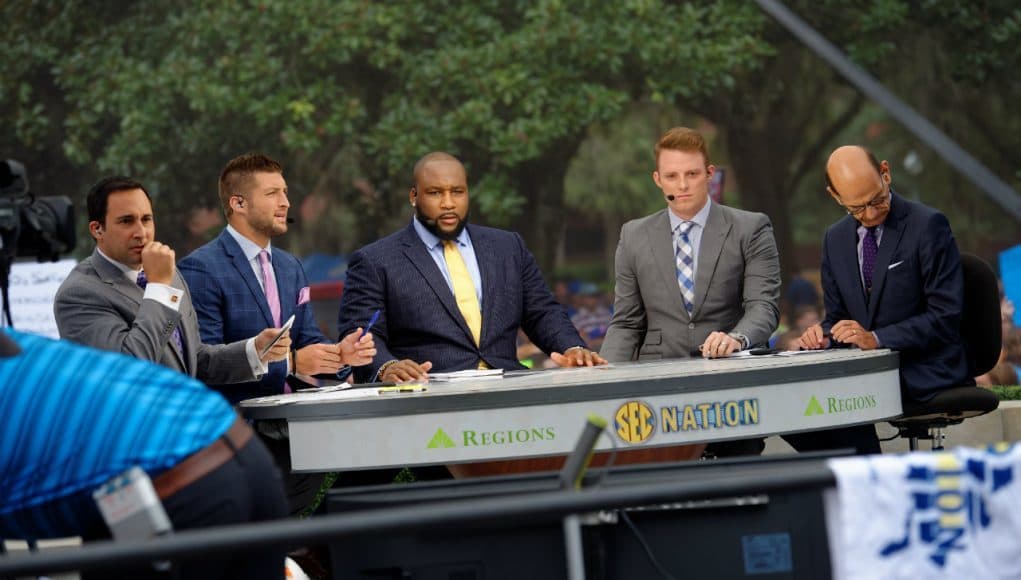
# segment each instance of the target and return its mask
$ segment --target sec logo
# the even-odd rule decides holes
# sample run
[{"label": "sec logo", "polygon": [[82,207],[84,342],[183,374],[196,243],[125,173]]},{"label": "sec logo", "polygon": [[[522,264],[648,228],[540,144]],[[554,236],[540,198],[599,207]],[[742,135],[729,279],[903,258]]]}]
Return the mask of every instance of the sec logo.
[{"label": "sec logo", "polygon": [[655,416],[651,407],[642,401],[628,401],[619,407],[615,415],[614,427],[618,436],[625,442],[631,444],[641,443],[649,439],[655,432]]}]

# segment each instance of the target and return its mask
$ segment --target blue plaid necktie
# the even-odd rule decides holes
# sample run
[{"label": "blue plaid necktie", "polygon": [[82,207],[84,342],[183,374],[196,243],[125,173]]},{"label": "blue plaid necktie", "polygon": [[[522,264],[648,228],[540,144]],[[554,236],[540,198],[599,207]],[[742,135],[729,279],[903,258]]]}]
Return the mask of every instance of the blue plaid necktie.
[{"label": "blue plaid necktie", "polygon": [[873,276],[875,263],[878,252],[877,230],[877,226],[866,228],[866,234],[863,241],[862,252],[862,274],[867,295],[871,293],[873,282]]},{"label": "blue plaid necktie", "polygon": [[690,316],[693,311],[694,289],[694,264],[693,249],[688,235],[695,222],[684,221],[675,230],[676,237],[675,246],[675,259],[677,274],[677,278],[686,311]]},{"label": "blue plaid necktie", "polygon": [[[172,338],[179,352],[184,359],[185,353],[182,337],[179,328],[176,326],[172,334]],[[144,290],[146,288],[148,281],[144,271],[140,271],[136,280],[137,285]]]}]

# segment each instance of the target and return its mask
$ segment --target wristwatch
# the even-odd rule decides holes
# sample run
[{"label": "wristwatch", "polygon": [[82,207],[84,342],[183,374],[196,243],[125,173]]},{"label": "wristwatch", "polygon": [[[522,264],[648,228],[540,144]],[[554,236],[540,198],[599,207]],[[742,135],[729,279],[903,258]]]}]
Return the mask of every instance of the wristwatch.
[{"label": "wristwatch", "polygon": [[728,336],[738,341],[741,345],[741,350],[747,350],[750,346],[748,338],[744,335],[739,333],[733,332],[729,332]]}]

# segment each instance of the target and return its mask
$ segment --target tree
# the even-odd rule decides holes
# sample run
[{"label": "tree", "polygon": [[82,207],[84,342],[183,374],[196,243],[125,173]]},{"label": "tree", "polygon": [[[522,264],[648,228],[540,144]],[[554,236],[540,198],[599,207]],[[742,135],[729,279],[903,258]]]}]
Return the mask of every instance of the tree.
[{"label": "tree", "polygon": [[[3,145],[28,153],[30,166],[49,156],[59,156],[60,176],[42,172],[35,176],[47,189],[80,192],[100,174],[116,172],[142,176],[155,197],[162,239],[180,248],[186,241],[185,225],[194,207],[216,207],[215,177],[225,160],[245,150],[261,149],[285,161],[296,206],[307,193],[322,196],[328,214],[341,207],[360,218],[349,222],[348,249],[379,236],[405,217],[403,199],[411,163],[428,150],[445,149],[464,157],[472,174],[477,216],[491,223],[520,225],[545,267],[551,262],[550,235],[562,215],[563,175],[589,125],[615,118],[644,87],[646,71],[683,65],[691,72],[689,94],[710,91],[729,77],[728,66],[750,60],[747,10],[722,11],[715,3],[677,5],[651,0],[616,3],[541,1],[456,3],[399,1],[384,3],[323,0],[293,3],[261,2],[107,3],[95,14],[90,4],[72,1],[58,7],[20,1],[0,7],[0,17],[13,25],[15,62],[5,62],[0,72],[13,83],[0,93],[4,119],[15,129]],[[312,248],[300,231],[287,237],[303,247]],[[695,26],[707,16],[720,22],[716,27]],[[672,39],[668,51],[654,45],[663,37]]]}]

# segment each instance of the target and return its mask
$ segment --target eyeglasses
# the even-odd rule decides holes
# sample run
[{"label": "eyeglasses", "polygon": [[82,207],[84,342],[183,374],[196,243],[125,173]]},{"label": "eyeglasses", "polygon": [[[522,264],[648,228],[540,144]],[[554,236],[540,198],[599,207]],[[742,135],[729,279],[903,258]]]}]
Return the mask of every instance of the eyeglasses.
[{"label": "eyeglasses", "polygon": [[884,188],[865,205],[843,205],[848,214],[856,217],[864,213],[867,208],[879,209],[887,206],[890,202],[890,193]]}]

